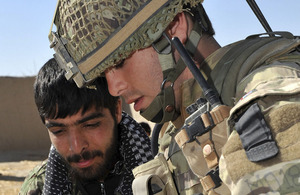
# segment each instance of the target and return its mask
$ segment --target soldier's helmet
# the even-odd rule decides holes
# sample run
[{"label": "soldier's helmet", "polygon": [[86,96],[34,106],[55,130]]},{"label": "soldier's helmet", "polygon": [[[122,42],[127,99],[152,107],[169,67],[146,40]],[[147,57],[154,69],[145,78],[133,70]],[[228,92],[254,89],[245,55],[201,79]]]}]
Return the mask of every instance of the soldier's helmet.
[{"label": "soldier's helmet", "polygon": [[203,2],[200,0],[59,0],[57,6],[54,21],[56,28],[56,32],[50,32],[49,37],[52,46],[56,52],[55,57],[60,65],[67,70],[66,78],[70,79],[73,78],[79,87],[84,85],[102,74],[106,69],[115,65],[135,51],[149,46],[160,37],[165,29],[177,14],[185,10],[184,6],[194,7]]}]

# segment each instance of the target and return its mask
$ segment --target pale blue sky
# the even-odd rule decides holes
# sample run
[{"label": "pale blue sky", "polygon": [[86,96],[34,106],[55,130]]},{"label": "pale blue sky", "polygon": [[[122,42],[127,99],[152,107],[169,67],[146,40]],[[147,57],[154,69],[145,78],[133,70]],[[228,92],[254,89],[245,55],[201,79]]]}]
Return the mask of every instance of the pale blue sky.
[{"label": "pale blue sky", "polygon": [[[55,0],[20,0],[8,1],[1,1],[0,12],[0,76],[31,76],[36,74],[41,66],[53,55],[53,51],[49,47],[48,35],[50,27],[57,1]],[[204,6],[212,22],[216,32],[216,38],[222,46],[244,38],[251,34],[263,33],[265,31],[253,13],[245,0],[204,0]],[[271,27],[274,31],[289,31],[296,35],[300,35],[300,24],[299,20],[300,16],[300,0],[256,0],[269,23]]]}]

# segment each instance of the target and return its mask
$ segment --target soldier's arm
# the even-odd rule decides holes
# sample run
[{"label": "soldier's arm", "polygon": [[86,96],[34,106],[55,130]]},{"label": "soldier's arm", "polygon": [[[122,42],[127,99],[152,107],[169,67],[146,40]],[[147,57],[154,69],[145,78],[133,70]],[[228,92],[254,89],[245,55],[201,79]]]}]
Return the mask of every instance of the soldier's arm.
[{"label": "soldier's arm", "polygon": [[[286,56],[271,63],[256,69],[239,83],[238,87],[237,96],[239,100],[234,107],[232,111],[231,122],[229,122],[236,131],[233,132],[223,150],[222,163],[220,168],[223,181],[230,186],[235,186],[232,192],[233,194],[248,193],[260,190],[283,192],[295,192],[299,190],[299,185],[294,178],[294,174],[293,169],[299,170],[300,162],[300,153],[296,151],[300,144],[299,140],[300,98],[300,81],[299,54],[294,52]],[[289,62],[288,57],[294,58]]]}]

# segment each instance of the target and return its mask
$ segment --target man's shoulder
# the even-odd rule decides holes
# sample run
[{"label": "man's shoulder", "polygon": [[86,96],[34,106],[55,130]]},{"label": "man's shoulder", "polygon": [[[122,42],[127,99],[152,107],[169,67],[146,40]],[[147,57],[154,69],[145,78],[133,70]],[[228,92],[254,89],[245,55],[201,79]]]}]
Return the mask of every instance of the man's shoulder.
[{"label": "man's shoulder", "polygon": [[47,160],[46,160],[41,163],[41,164],[37,166],[32,170],[30,171],[28,175],[25,179],[20,190],[20,195],[35,194],[42,194],[42,190],[44,185],[45,174],[47,162]]}]

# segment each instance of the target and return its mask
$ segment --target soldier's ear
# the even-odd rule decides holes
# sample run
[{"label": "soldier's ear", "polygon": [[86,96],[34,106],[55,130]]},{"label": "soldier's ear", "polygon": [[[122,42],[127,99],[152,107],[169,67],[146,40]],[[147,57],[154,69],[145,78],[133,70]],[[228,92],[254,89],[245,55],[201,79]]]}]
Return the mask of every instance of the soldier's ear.
[{"label": "soldier's ear", "polygon": [[120,123],[122,118],[122,103],[121,98],[118,98],[117,104],[116,107],[116,114],[115,112],[116,116],[117,123]]},{"label": "soldier's ear", "polygon": [[167,29],[167,35],[168,33],[170,37],[178,37],[182,43],[185,43],[188,37],[189,29],[188,20],[184,12],[180,12],[182,13],[177,14],[173,20],[169,25]]}]

